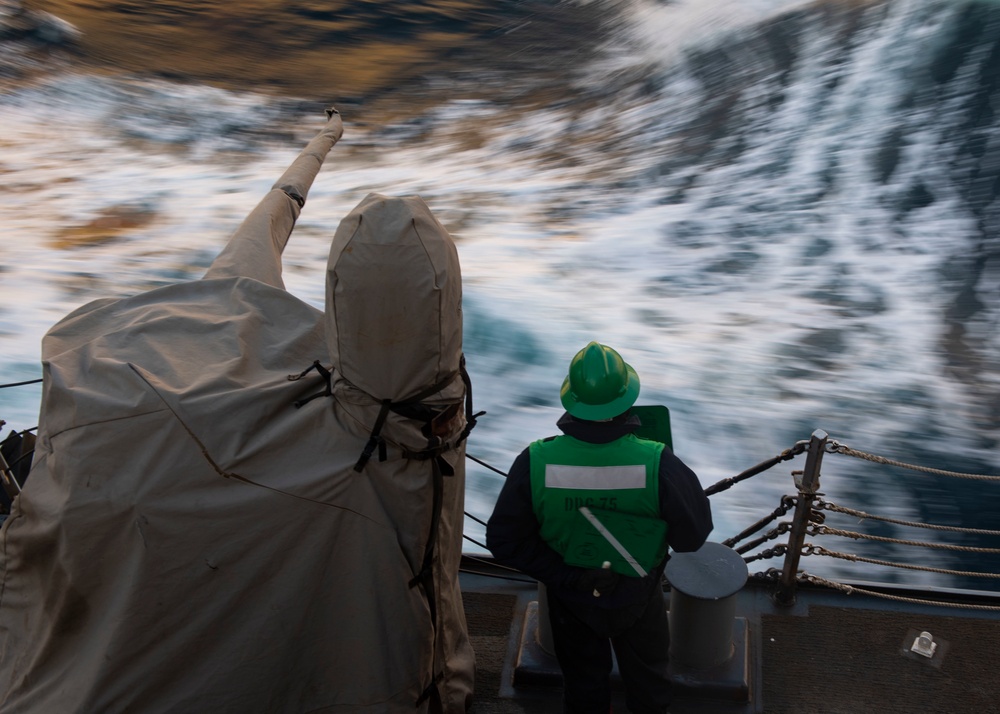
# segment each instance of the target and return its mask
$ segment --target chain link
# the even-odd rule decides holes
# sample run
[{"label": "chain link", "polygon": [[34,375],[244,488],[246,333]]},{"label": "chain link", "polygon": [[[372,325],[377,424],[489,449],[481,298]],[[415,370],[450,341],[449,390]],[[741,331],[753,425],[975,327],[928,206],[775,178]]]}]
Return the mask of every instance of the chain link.
[{"label": "chain link", "polygon": [[786,554],[788,549],[787,544],[779,544],[775,546],[764,550],[759,553],[744,558],[744,562],[748,563],[760,560],[783,556]]},{"label": "chain link", "polygon": [[776,538],[781,535],[790,531],[793,523],[785,521],[780,523],[774,528],[763,535],[735,549],[741,555],[759,546],[768,541]]},{"label": "chain link", "polygon": [[780,581],[781,574],[781,570],[776,568],[769,568],[768,570],[755,573],[748,578],[757,582],[774,583]]},{"label": "chain link", "polygon": [[[795,497],[786,495],[781,498],[780,504],[772,513],[760,520],[737,535],[723,541],[723,545],[733,548],[741,541],[760,530],[769,523],[786,514],[790,510],[795,507],[796,501]],[[768,539],[766,536],[763,540],[753,541],[758,545]],[[744,547],[743,552],[756,546]]]},{"label": "chain link", "polygon": [[792,447],[783,451],[778,455],[744,471],[734,477],[724,479],[705,489],[706,495],[711,496],[728,489],[736,484],[760,474],[783,461],[789,460],[802,453],[809,442],[805,441],[799,441]]}]

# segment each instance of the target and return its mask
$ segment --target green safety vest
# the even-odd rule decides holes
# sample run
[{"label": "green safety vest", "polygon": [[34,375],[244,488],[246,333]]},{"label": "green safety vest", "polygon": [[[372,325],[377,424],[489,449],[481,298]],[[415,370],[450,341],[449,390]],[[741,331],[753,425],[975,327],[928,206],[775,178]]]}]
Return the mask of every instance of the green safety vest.
[{"label": "green safety vest", "polygon": [[642,439],[630,434],[609,443],[593,444],[565,435],[533,442],[529,447],[533,509],[540,524],[540,536],[571,565],[587,568],[601,568],[604,562],[610,562],[612,571],[635,578],[639,574],[579,510],[585,505],[647,573],[662,561],[667,551],[666,535],[667,525],[661,518],[659,504],[659,464],[664,445],[658,442]]}]

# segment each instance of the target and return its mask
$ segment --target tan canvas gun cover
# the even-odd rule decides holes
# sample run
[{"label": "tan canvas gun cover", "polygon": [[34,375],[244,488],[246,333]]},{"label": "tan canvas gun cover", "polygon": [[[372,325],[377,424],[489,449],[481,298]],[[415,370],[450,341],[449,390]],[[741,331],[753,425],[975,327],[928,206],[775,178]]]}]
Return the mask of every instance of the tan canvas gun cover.
[{"label": "tan canvas gun cover", "polygon": [[[361,712],[464,711],[472,689],[473,665],[457,583],[464,493],[463,382],[456,375],[461,356],[461,282],[455,244],[419,198],[367,197],[338,229],[330,257],[327,316],[283,290],[280,256],[319,167],[343,130],[335,114],[237,231],[203,279],[84,306],[60,321],[43,339],[44,390],[34,468],[2,531],[0,610],[0,713],[144,712]],[[400,401],[439,385],[437,392],[423,397],[435,424],[390,411],[371,459],[355,470],[384,400]],[[319,369],[306,369],[315,363],[334,370],[330,391]]]}]

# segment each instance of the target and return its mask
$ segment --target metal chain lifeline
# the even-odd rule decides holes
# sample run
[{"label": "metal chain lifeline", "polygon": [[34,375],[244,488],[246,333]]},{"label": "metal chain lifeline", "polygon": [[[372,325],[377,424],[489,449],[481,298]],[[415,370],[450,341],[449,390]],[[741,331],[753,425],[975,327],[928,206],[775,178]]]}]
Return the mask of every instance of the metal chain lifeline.
[{"label": "metal chain lifeline", "polygon": [[[771,522],[784,515],[790,510],[795,507],[796,501],[795,497],[788,495],[782,497],[780,504],[772,513],[758,521],[740,533],[722,542],[722,544],[728,547],[733,548],[747,537],[757,532]],[[770,536],[754,541],[755,545],[748,547],[738,552],[744,552],[775,536]]]},{"label": "metal chain lifeline", "polygon": [[1000,536],[1000,530],[979,529],[923,523],[898,519],[871,514],[832,503],[821,498],[817,498],[815,504],[816,509],[832,511],[856,517],[860,519],[868,519],[881,521],[899,525],[944,531],[949,531],[970,534],[996,536]]},{"label": "metal chain lifeline", "polygon": [[1000,579],[1000,573],[988,573],[937,568],[929,566],[915,565],[871,558],[829,550],[821,546],[807,544],[803,551],[803,555],[816,555],[832,557],[854,562],[863,562],[878,565],[964,577],[976,577]]},{"label": "metal chain lifeline", "polygon": [[855,593],[859,593],[871,596],[895,601],[927,605],[931,605],[961,609],[966,609],[986,611],[1000,611],[1000,606],[994,606],[952,602],[931,600],[892,595],[839,583],[804,572],[799,574],[798,579],[809,583],[823,585],[844,592],[849,595]]},{"label": "metal chain lifeline", "polygon": [[916,546],[939,549],[978,553],[1000,554],[1000,549],[925,542],[872,535],[838,529],[823,525],[811,525],[807,531],[810,535],[819,535],[828,534],[857,539],[861,538],[874,541]]},{"label": "metal chain lifeline", "polygon": [[757,560],[768,559],[768,558],[784,556],[787,552],[787,544],[779,544],[771,548],[766,549],[754,555],[744,557],[744,561],[748,564]]},{"label": "metal chain lifeline", "polygon": [[949,471],[930,467],[920,466],[856,450],[838,442],[832,441],[827,444],[826,449],[829,453],[838,453],[866,460],[875,463],[900,467],[922,472],[945,476],[985,481],[995,481],[1000,482],[1000,476],[975,474]]}]

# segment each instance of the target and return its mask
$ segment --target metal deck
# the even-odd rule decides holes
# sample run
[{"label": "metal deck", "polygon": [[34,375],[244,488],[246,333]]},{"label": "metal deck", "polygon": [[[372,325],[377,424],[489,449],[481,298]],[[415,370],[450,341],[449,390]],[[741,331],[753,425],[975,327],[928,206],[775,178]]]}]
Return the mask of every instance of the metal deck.
[{"label": "metal deck", "polygon": [[[794,606],[780,607],[773,602],[769,586],[751,581],[737,596],[737,619],[745,619],[749,694],[734,702],[732,686],[713,688],[711,676],[676,672],[674,714],[713,712],[717,714],[781,713],[852,714],[868,711],[907,714],[917,712],[1000,713],[1000,610],[976,610],[968,605],[1000,606],[998,594],[940,590],[931,592],[867,585],[871,589],[906,597],[928,597],[965,604],[960,608],[894,601],[861,594],[848,594],[816,586],[800,587]],[[557,665],[524,631],[526,619],[531,617],[538,590],[533,584],[499,579],[501,572],[479,562],[466,562],[465,567],[483,574],[462,573],[462,585],[470,633],[477,658],[476,696],[471,714],[548,713],[560,711],[560,684]],[[930,659],[909,651],[914,638],[925,630],[932,634],[939,647]],[[616,699],[615,712],[625,712],[623,696]]]}]

